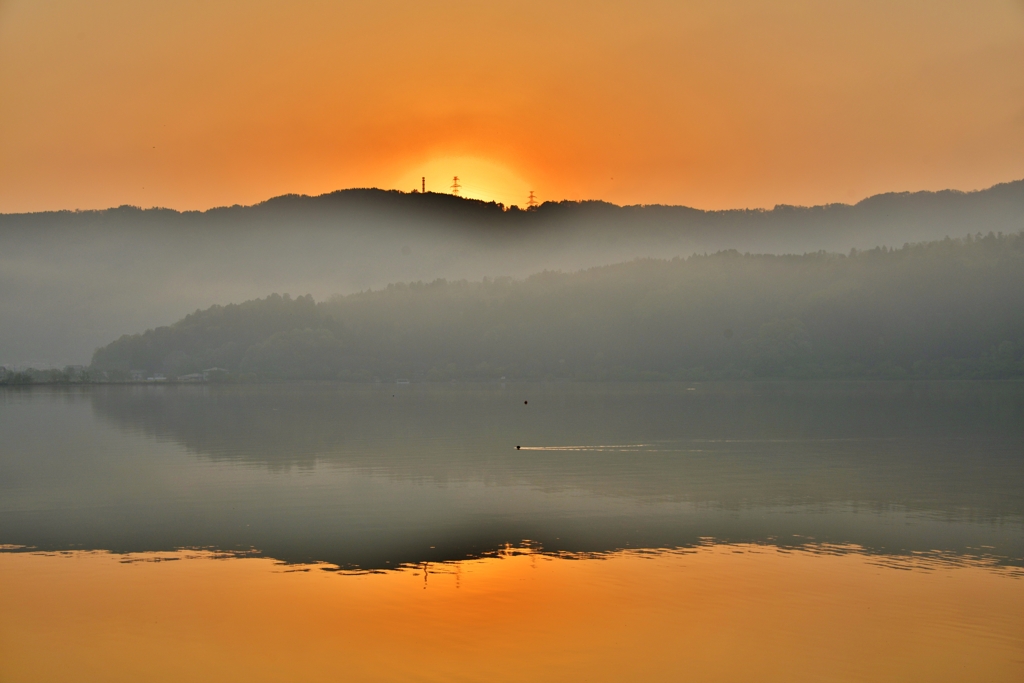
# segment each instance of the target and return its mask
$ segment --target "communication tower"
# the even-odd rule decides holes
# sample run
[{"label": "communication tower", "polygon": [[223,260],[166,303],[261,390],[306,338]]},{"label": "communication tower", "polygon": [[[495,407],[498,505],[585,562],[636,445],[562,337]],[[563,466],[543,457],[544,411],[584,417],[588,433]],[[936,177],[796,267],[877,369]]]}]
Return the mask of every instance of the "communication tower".
[{"label": "communication tower", "polygon": [[425,177],[421,177],[421,192],[424,193],[425,193]]},{"label": "communication tower", "polygon": [[535,196],[535,191],[531,190],[528,198],[527,205],[528,208],[535,208],[540,204]]},{"label": "communication tower", "polygon": [[455,176],[453,179],[453,183],[451,186],[451,191],[454,196],[459,196],[459,191],[462,187],[459,183],[459,177]]}]

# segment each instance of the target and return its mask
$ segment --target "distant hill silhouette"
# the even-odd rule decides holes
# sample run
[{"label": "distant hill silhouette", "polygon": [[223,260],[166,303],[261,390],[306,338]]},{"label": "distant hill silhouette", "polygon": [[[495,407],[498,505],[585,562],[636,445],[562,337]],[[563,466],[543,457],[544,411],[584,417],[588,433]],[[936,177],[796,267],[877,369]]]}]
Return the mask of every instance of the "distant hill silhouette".
[{"label": "distant hill silhouette", "polygon": [[353,229],[352,221],[369,225],[412,220],[427,225],[463,228],[485,233],[499,229],[518,232],[543,230],[555,232],[575,228],[630,229],[615,236],[625,241],[646,232],[665,237],[684,237],[710,232],[720,239],[737,236],[750,231],[772,233],[766,237],[796,236],[806,232],[836,243],[853,236],[876,234],[885,242],[906,235],[908,241],[965,235],[973,224],[980,231],[1015,231],[1024,227],[1024,179],[973,192],[951,190],[877,194],[852,205],[840,203],[808,207],[777,204],[773,209],[747,209],[708,211],[688,207],[656,204],[621,206],[602,201],[548,201],[531,210],[441,193],[415,193],[367,188],[341,190],[317,196],[285,194],[254,205],[222,207],[201,211],[178,211],[162,208],[142,209],[129,205],[103,210],[0,214],[0,230],[5,234],[23,229],[50,230],[65,227],[176,227],[215,226],[221,228],[244,227],[299,219],[332,222],[337,228]]},{"label": "distant hill silhouette", "polygon": [[1017,232],[1024,227],[1024,180],[973,192],[884,193],[855,204],[808,207],[778,206],[770,210],[705,211],[681,206],[620,206],[598,201],[547,202],[529,211],[444,194],[355,189],[315,196],[285,195],[254,205],[185,212],[124,206],[100,211],[68,211],[0,215],[0,363],[85,363],[93,349],[126,330],[149,328],[216,303],[253,299],[273,292],[312,293],[318,300],[398,282],[470,279],[499,276],[523,277],[545,270],[569,271],[648,257],[673,257],[731,249],[741,252],[776,254],[863,249],[992,232]]},{"label": "distant hill silhouette", "polygon": [[1024,235],[1020,234],[935,242],[842,255],[818,253],[799,256],[743,255],[733,251],[673,260],[642,260],[569,274],[545,273],[526,279],[403,284],[315,303],[312,297],[271,297],[197,311],[172,325],[122,337],[95,352],[93,367],[126,376],[131,369],[177,376],[219,366],[238,378],[267,379],[388,380],[588,379],[911,378],[1004,378],[1024,376]]}]

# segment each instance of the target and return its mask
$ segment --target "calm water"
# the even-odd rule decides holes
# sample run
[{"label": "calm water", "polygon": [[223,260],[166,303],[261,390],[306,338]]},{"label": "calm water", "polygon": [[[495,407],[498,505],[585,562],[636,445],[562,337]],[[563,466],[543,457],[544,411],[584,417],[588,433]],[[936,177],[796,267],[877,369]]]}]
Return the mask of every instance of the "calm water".
[{"label": "calm water", "polygon": [[[0,391],[0,574],[0,595],[12,609],[0,624],[0,680],[54,680],[74,668],[82,679],[153,678],[152,660],[194,651],[204,641],[209,669],[228,679],[239,677],[239,657],[256,663],[258,635],[222,642],[223,633],[248,633],[263,621],[237,605],[256,600],[280,611],[259,634],[292,622],[305,625],[326,603],[373,620],[385,614],[409,627],[406,633],[388,621],[376,639],[350,634],[352,621],[330,622],[296,646],[323,650],[323,669],[307,651],[305,677],[331,676],[330,658],[362,638],[359,652],[379,651],[380,659],[360,662],[361,679],[522,680],[485,668],[475,659],[520,646],[544,673],[529,678],[560,681],[593,667],[586,678],[614,680],[634,674],[665,681],[679,676],[677,657],[684,639],[704,680],[794,679],[894,680],[1019,680],[1024,671],[1024,407],[1024,385],[1012,383],[769,383],[765,384],[144,386]],[[198,639],[212,621],[202,610],[237,593],[233,624]],[[291,678],[265,662],[246,674],[246,680]],[[160,614],[193,639],[146,626],[149,614]],[[516,630],[493,615],[534,605]],[[642,668],[622,668],[640,643],[649,650]],[[68,661],[37,665],[59,642]],[[818,660],[833,673],[823,677],[804,668]],[[697,661],[715,651],[724,657],[700,670]],[[779,669],[771,675],[757,668],[775,656]],[[737,640],[757,660],[735,656]],[[191,599],[196,609],[168,617]],[[116,645],[135,638],[131,656]],[[483,602],[465,602],[476,586]],[[442,632],[453,640],[427,646]]]}]

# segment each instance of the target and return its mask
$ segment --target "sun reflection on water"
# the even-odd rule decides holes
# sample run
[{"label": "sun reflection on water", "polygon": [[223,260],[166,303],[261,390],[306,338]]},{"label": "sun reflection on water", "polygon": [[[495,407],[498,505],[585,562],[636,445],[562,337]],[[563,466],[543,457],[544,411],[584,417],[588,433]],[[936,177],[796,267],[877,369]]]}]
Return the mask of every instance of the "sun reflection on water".
[{"label": "sun reflection on water", "polygon": [[0,621],[0,646],[6,678],[22,681],[54,680],[73,669],[81,680],[178,680],[196,677],[254,681],[292,679],[407,680],[521,680],[523,672],[494,667],[494,663],[529,656],[532,680],[820,680],[823,675],[833,680],[1020,680],[1024,670],[1024,578],[1019,571],[923,554],[893,560],[867,555],[855,547],[821,544],[797,550],[750,544],[709,544],[683,549],[630,550],[605,553],[545,553],[529,542],[507,545],[481,558],[451,562],[422,562],[376,572],[342,571],[326,564],[292,565],[265,558],[200,549],[126,555],[84,551],[54,553],[0,552],[0,583],[6,617]]}]

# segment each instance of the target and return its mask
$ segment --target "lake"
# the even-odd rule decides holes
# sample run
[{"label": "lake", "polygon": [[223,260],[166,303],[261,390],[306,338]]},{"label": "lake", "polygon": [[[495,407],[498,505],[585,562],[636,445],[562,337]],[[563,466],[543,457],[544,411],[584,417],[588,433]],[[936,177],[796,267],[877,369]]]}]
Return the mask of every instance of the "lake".
[{"label": "lake", "polygon": [[0,662],[0,680],[339,680],[765,680],[1024,681],[1024,384],[1010,382],[771,382],[763,383],[146,385],[0,389]]}]

